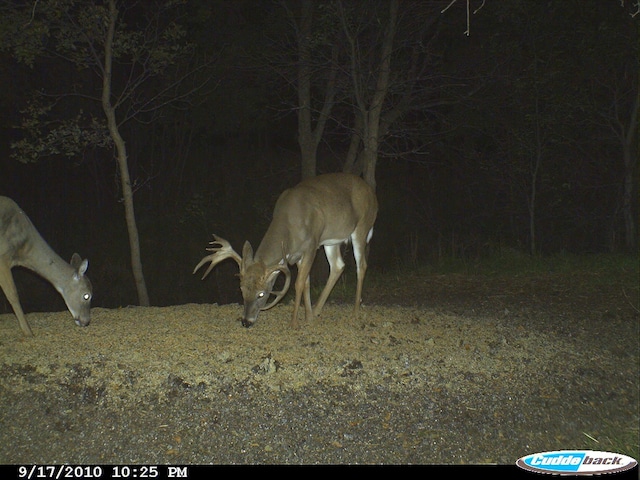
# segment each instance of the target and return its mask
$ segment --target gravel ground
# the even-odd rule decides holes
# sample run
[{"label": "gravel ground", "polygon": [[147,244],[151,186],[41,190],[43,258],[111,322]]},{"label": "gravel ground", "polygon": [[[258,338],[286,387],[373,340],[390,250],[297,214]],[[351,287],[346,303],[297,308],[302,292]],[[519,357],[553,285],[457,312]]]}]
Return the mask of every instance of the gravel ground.
[{"label": "gravel ground", "polygon": [[520,457],[533,452],[573,448],[616,451],[638,458],[639,358],[637,291],[627,291],[615,284],[588,289],[574,278],[493,279],[450,276],[415,277],[377,297],[378,305],[365,305],[358,320],[352,317],[352,305],[328,304],[321,317],[293,332],[287,327],[292,308],[289,302],[262,313],[253,329],[240,326],[241,305],[194,304],[164,307],[93,308],[90,327],[76,327],[67,312],[27,314],[36,337],[23,338],[13,314],[0,315],[0,463],[139,464],[297,464],[338,463],[361,464],[512,464]]}]

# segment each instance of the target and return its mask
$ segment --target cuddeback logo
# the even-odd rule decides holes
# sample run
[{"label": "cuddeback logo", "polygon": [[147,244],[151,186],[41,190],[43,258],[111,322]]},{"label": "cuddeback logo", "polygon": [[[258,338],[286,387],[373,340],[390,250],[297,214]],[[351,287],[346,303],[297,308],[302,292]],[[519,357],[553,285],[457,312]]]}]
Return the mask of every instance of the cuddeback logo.
[{"label": "cuddeback logo", "polygon": [[620,472],[634,468],[637,464],[637,460],[625,455],[608,452],[584,450],[580,451],[565,450],[531,454],[517,460],[516,465],[526,470],[541,473],[546,473],[564,475],[589,475]]}]

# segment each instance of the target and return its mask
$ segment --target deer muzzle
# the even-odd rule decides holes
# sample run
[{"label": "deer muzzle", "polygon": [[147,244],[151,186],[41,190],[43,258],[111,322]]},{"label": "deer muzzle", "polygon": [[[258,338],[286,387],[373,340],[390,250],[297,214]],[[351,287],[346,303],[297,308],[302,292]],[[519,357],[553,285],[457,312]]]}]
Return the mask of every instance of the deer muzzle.
[{"label": "deer muzzle", "polygon": [[82,317],[78,318],[74,318],[74,320],[77,326],[85,327],[89,325],[90,323],[90,317]]},{"label": "deer muzzle", "polygon": [[259,305],[255,302],[245,302],[244,312],[243,316],[241,320],[242,326],[246,328],[253,326],[257,319],[258,314],[260,310]]},{"label": "deer muzzle", "polygon": [[79,311],[75,310],[69,309],[72,315],[77,326],[85,327],[89,325],[91,320],[90,309],[88,305],[80,307]]},{"label": "deer muzzle", "polygon": [[252,327],[254,325],[255,321],[256,320],[250,320],[243,318],[242,318],[241,322],[243,327],[248,328]]}]

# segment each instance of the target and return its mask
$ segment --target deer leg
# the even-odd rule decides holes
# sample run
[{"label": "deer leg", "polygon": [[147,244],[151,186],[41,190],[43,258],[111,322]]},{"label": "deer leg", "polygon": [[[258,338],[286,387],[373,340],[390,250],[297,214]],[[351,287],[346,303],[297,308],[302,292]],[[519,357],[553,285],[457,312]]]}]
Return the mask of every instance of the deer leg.
[{"label": "deer leg", "polygon": [[29,336],[33,336],[33,333],[27,321],[24,313],[21,307],[16,287],[11,273],[11,269],[4,263],[0,265],[0,285],[13,309],[14,312],[19,322],[19,324],[24,334]]},{"label": "deer leg", "polygon": [[307,257],[303,257],[297,264],[298,268],[297,277],[295,283],[295,289],[296,295],[293,315],[291,323],[292,327],[298,328],[297,316],[303,293],[305,297],[305,316],[307,321],[311,321],[313,317],[311,309],[310,292],[310,271],[314,260],[314,256]]},{"label": "deer leg", "polygon": [[301,294],[299,290],[297,282],[296,283],[296,292],[294,308],[290,324],[292,328],[297,329],[299,328],[298,319],[298,312],[300,304],[301,296]]},{"label": "deer leg", "polygon": [[311,304],[310,283],[310,273],[306,279],[304,289],[304,294],[305,314],[305,318],[309,321],[313,320],[313,314]]},{"label": "deer leg", "polygon": [[340,244],[334,245],[325,245],[324,248],[327,259],[330,266],[330,271],[327,283],[317,301],[314,311],[314,316],[319,315],[328,297],[344,269],[345,264],[340,251]]},{"label": "deer leg", "polygon": [[362,295],[363,282],[367,268],[366,249],[368,235],[363,235],[361,238],[354,233],[352,236],[353,251],[357,269],[357,285],[354,311],[357,316],[362,299],[361,295]]}]

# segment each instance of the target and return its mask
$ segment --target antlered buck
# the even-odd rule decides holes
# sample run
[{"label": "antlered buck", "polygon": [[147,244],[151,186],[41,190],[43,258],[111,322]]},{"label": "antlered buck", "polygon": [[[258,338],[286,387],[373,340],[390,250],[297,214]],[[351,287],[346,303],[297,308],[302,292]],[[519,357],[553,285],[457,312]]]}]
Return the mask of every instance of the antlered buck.
[{"label": "antlered buck", "polygon": [[88,260],[82,260],[78,254],[74,254],[70,265],[56,254],[40,235],[26,215],[12,199],[0,195],[0,285],[12,307],[24,334],[33,335],[32,331],[22,310],[11,270],[15,266],[22,266],[37,273],[50,282],[62,296],[77,325],[86,327],[90,322],[90,305],[92,294],[92,285],[85,275],[88,265]]},{"label": "antlered buck", "polygon": [[[377,200],[373,189],[361,178],[351,174],[334,173],[319,176],[304,180],[296,186],[283,192],[276,203],[271,223],[254,255],[252,247],[247,240],[244,244],[242,256],[238,255],[226,240],[216,235],[207,250],[214,253],[203,258],[194,269],[194,273],[206,263],[211,262],[202,279],[206,277],[215,265],[228,258],[235,260],[240,267],[240,285],[244,303],[243,326],[248,327],[253,325],[260,311],[269,309],[284,297],[290,285],[290,272],[288,265],[297,264],[298,273],[295,283],[295,300],[291,323],[292,328],[298,328],[297,316],[302,296],[304,291],[305,313],[307,321],[319,315],[330,293],[344,269],[345,264],[340,251],[341,244],[351,241],[357,268],[357,286],[355,302],[355,314],[359,311],[363,283],[367,267],[366,246],[371,238],[378,208]],[[309,274],[319,246],[324,247],[330,268],[328,280],[316,303],[315,310],[311,307]],[[276,280],[280,273],[285,275],[285,286],[279,291],[272,291]],[[267,305],[270,295],[277,297]]]}]

